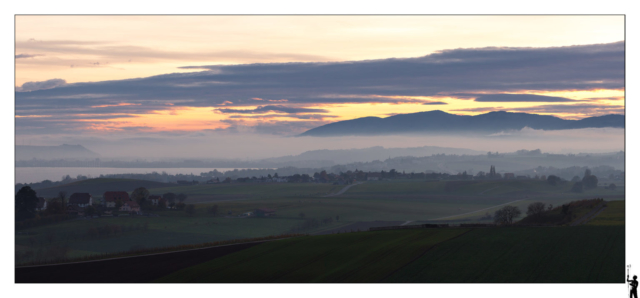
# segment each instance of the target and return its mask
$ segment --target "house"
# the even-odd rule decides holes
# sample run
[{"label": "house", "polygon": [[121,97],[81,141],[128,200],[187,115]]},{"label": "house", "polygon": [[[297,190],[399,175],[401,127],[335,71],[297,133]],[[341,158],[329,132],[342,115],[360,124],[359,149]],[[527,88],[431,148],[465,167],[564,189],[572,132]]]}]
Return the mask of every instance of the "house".
[{"label": "house", "polygon": [[131,200],[127,192],[123,191],[108,191],[103,194],[103,198],[105,206],[105,207],[110,208],[115,208],[116,202],[117,200],[121,200],[122,203],[126,202]]},{"label": "house", "polygon": [[36,207],[36,211],[44,211],[47,207],[47,201],[42,197],[38,197],[38,203]]},{"label": "house", "polygon": [[120,207],[119,211],[131,212],[135,212],[136,213],[140,211],[140,207],[138,203],[134,201],[126,201],[128,202],[123,202],[123,205]]},{"label": "house", "polygon": [[70,196],[69,200],[68,205],[72,205],[84,208],[85,207],[92,205],[93,202],[92,197],[89,193],[74,193]]},{"label": "house", "polygon": [[153,206],[157,206],[160,201],[161,199],[162,201],[162,197],[158,195],[150,195],[148,198],[148,199],[152,204]]},{"label": "house", "polygon": [[504,173],[504,179],[515,179],[515,177],[514,173]]},{"label": "house", "polygon": [[247,217],[253,216],[254,213],[252,212],[246,212],[242,214],[242,216]]},{"label": "house", "polygon": [[369,173],[367,176],[367,180],[370,181],[376,181],[381,180],[380,177],[381,179],[381,174],[379,173]]}]

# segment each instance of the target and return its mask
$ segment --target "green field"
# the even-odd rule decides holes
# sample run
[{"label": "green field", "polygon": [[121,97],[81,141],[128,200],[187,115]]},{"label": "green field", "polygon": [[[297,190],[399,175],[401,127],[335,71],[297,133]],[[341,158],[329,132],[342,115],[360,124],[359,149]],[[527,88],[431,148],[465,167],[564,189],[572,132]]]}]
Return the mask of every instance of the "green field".
[{"label": "green field", "polygon": [[449,229],[437,230],[428,230],[381,232],[366,232],[296,238],[266,243],[240,252],[179,271],[157,281],[160,282],[369,282],[383,279],[391,272],[397,270],[417,257],[436,244],[460,235],[469,230],[462,229]]},{"label": "green field", "polygon": [[463,283],[489,282],[496,283],[531,283],[550,282],[561,283],[586,282],[619,283],[624,281],[624,226],[592,227],[592,226],[575,227],[530,228],[440,229],[404,230],[353,233],[295,238],[267,243],[175,272],[155,282],[247,282],[252,283],[275,282],[328,282]]},{"label": "green field", "polygon": [[477,229],[458,238],[443,243],[419,259],[398,271],[383,282],[422,282],[503,283],[507,282],[530,283],[551,283],[593,282],[616,283],[623,282],[625,255],[624,226],[599,227],[591,226],[573,227]]},{"label": "green field", "polygon": [[595,225],[600,226],[604,225],[608,226],[615,225],[624,225],[625,221],[625,201],[612,201],[606,203],[607,207],[594,219],[587,223],[587,225]]},{"label": "green field", "polygon": [[[150,212],[158,216],[146,217],[107,217],[75,220],[21,230],[16,236],[16,251],[20,253],[19,263],[32,261],[36,252],[55,246],[68,248],[67,257],[127,251],[132,249],[158,247],[285,234],[309,220],[334,219],[313,227],[294,231],[310,234],[356,223],[379,221],[413,222],[430,221],[442,218],[441,222],[480,222],[485,213],[492,213],[504,203],[519,206],[524,212],[529,203],[539,201],[556,206],[576,199],[600,197],[615,199],[624,199],[624,190],[612,191],[597,189],[578,194],[569,192],[566,185],[552,186],[543,181],[483,181],[452,186],[449,182],[428,182],[416,180],[394,180],[366,183],[354,186],[341,196],[328,197],[323,195],[338,192],[344,185],[279,183],[275,184],[225,184],[180,186],[157,183],[148,187],[152,194],[161,194],[167,192],[186,193],[189,197],[186,203],[196,205],[196,215],[188,216],[184,211],[168,210]],[[91,179],[65,186],[70,192],[91,189],[117,190],[118,179]],[[102,228],[106,225],[117,225],[124,228],[121,233],[104,237],[88,237],[91,228]],[[235,216],[258,208],[271,208],[276,210],[276,216],[271,218],[240,218]],[[122,187],[136,188],[140,183],[135,180],[126,180]],[[218,214],[214,216],[205,210],[214,204],[218,205]],[[606,215],[617,210],[614,203],[601,214]]]}]

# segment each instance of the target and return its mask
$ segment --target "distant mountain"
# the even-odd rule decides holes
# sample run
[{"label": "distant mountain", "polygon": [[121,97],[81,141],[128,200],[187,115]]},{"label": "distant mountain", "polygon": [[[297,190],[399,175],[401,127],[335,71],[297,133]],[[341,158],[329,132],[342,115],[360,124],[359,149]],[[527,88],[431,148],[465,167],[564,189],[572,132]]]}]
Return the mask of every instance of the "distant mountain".
[{"label": "distant mountain", "polygon": [[16,152],[16,160],[29,160],[36,159],[41,160],[64,159],[81,160],[98,158],[100,155],[92,151],[91,151],[80,145],[70,145],[64,144],[59,146],[25,146],[19,145],[15,146]]},{"label": "distant mountain", "polygon": [[384,118],[374,117],[367,117],[337,122],[310,129],[299,136],[319,136],[374,135],[406,134],[413,133],[494,133],[511,130],[519,130],[525,127],[543,130],[556,130],[586,128],[601,128],[606,127],[625,128],[625,116],[614,114],[577,120],[567,120],[552,116],[522,113],[513,113],[501,111],[472,116],[456,115],[437,110],[408,114],[400,114]]},{"label": "distant mountain", "polygon": [[355,149],[331,150],[326,149],[320,150],[307,151],[298,155],[263,159],[262,162],[268,162],[298,166],[303,162],[310,164],[313,160],[321,163],[312,166],[328,166],[341,163],[366,162],[377,160],[383,160],[390,158],[408,156],[419,157],[430,156],[434,154],[446,154],[471,155],[486,154],[486,152],[467,149],[428,146],[408,148],[385,148],[380,146],[370,147],[371,148]]}]

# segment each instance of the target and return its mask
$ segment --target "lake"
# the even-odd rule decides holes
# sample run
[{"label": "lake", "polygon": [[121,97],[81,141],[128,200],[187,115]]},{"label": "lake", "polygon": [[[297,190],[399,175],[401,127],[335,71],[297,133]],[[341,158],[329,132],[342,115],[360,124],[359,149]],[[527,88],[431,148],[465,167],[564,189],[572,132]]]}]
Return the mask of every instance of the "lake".
[{"label": "lake", "polygon": [[[215,169],[221,172],[231,171],[236,168],[110,168],[72,167],[15,167],[15,183],[30,183],[39,182],[44,180],[59,181],[65,176],[68,175],[74,178],[80,175],[91,177],[99,177],[100,175],[133,173],[142,174],[156,172],[160,173],[165,172],[172,175],[179,174],[191,174],[198,175],[203,172],[213,171]],[[239,170],[249,168],[237,168]]]}]

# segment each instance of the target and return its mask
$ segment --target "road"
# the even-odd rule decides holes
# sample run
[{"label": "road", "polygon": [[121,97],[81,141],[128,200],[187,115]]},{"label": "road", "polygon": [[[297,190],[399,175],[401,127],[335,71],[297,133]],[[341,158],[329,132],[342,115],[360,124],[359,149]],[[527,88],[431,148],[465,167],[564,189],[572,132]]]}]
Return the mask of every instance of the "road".
[{"label": "road", "polygon": [[323,196],[324,197],[331,197],[338,196],[342,194],[347,191],[347,190],[353,186],[360,185],[358,184],[362,184],[365,182],[359,182],[354,184],[348,185],[343,188],[338,192],[334,194],[331,194]]}]

